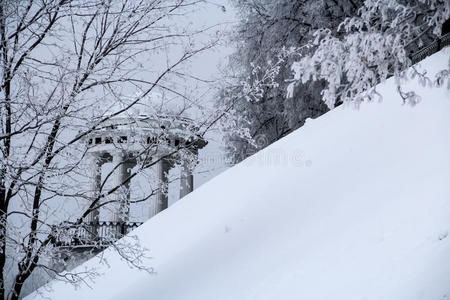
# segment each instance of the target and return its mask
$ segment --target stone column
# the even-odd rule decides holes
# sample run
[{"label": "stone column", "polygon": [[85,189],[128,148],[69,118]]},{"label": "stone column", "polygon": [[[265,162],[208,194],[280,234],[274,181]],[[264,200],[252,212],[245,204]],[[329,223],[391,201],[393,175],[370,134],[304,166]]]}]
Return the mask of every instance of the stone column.
[{"label": "stone column", "polygon": [[[90,180],[88,190],[88,196],[90,201],[89,205],[96,199],[99,194],[100,190],[101,182],[101,171],[102,161],[99,155],[94,153],[89,153],[87,159],[88,166],[89,170],[89,178]],[[95,209],[86,216],[84,220],[84,225],[90,238],[94,239],[98,236],[99,213],[99,209]],[[97,202],[96,206],[101,203]]]},{"label": "stone column", "polygon": [[170,163],[165,159],[161,159],[155,165],[156,169],[156,173],[158,182],[158,189],[155,197],[152,202],[150,209],[150,218],[168,207],[168,174],[170,167]]},{"label": "stone column", "polygon": [[[93,202],[98,195],[100,190],[101,182],[101,170],[102,162],[99,156],[93,153],[91,153],[88,158],[88,163],[89,163],[88,167],[90,167],[90,182],[88,191],[88,195]],[[99,219],[99,213],[98,208],[88,214],[85,219],[85,222],[90,223],[98,223]]]},{"label": "stone column", "polygon": [[124,222],[128,221],[129,208],[130,192],[130,180],[126,181],[131,174],[132,164],[126,161],[127,159],[126,154],[121,152],[117,152],[113,154],[113,167],[114,169],[112,179],[113,188],[120,186],[114,193],[113,199],[117,202],[110,206],[113,212],[112,222]]},{"label": "stone column", "polygon": [[183,162],[182,167],[181,165],[180,184],[180,190],[179,199],[183,198],[185,196],[191,192],[193,191],[193,184],[194,184],[192,171],[186,162]]}]

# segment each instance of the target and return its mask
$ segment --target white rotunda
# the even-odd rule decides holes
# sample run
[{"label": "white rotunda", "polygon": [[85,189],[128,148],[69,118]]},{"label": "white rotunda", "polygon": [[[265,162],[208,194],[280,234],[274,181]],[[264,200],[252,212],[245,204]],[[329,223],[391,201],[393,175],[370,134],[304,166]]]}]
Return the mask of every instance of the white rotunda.
[{"label": "white rotunda", "polygon": [[[153,168],[157,178],[155,193],[150,195],[145,201],[149,202],[150,218],[168,207],[168,174],[170,169],[177,165],[180,172],[179,199],[192,192],[194,185],[192,160],[197,161],[198,151],[206,145],[207,141],[200,136],[195,134],[196,130],[195,122],[191,119],[174,113],[159,113],[143,114],[135,109],[129,115],[119,115],[100,122],[94,119],[88,126],[95,129],[83,138],[84,144],[87,148],[85,156],[89,173],[88,199],[96,200],[100,194],[105,195],[104,185],[107,180],[111,183],[112,189],[106,197],[101,197],[104,202],[106,198],[107,204],[99,202],[94,210],[82,220],[82,224],[61,226],[68,229],[66,238],[53,241],[57,247],[76,248],[80,251],[96,249],[100,250],[140,225],[144,220],[137,222],[129,222],[130,204],[130,184],[136,174],[132,170],[137,164],[140,169]],[[102,168],[105,163],[112,163],[112,171],[108,172],[108,178],[102,178]],[[100,220],[100,211],[107,208],[110,218]]]}]

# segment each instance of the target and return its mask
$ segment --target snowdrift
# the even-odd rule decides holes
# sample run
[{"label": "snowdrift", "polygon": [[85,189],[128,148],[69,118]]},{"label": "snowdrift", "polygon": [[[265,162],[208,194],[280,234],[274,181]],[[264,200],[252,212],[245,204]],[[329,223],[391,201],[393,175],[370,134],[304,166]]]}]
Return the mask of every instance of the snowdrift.
[{"label": "snowdrift", "polygon": [[[391,80],[377,88],[384,98],[383,103],[365,103],[357,110],[347,107],[340,107],[315,120],[309,120],[304,127],[215,178],[146,223],[134,232],[149,249],[152,258],[145,262],[155,269],[152,275],[129,268],[114,252],[107,250],[103,255],[111,266],[99,265],[96,257],[80,267],[80,271],[97,265],[103,276],[75,290],[71,285],[59,282],[52,283],[50,292],[45,288],[25,299],[153,299],[164,300],[185,299],[200,300],[235,299],[380,300],[448,299],[450,295],[450,92],[445,88],[427,88],[409,83],[423,98],[415,108],[403,104]],[[422,62],[432,72],[448,65],[450,54],[448,48]]]}]

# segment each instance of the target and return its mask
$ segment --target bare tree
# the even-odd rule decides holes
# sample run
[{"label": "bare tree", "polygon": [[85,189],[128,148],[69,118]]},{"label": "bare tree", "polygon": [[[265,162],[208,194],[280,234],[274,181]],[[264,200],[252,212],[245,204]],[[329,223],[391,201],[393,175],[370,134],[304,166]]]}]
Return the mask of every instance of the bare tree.
[{"label": "bare tree", "polygon": [[[179,67],[193,56],[210,47],[211,43],[195,48],[191,42],[193,32],[174,26],[175,20],[201,1],[192,0],[89,0],[0,0],[0,56],[1,60],[0,111],[1,124],[0,143],[1,151],[0,174],[0,299],[19,299],[24,283],[37,268],[56,273],[42,260],[55,254],[52,242],[63,230],[54,230],[59,218],[57,207],[78,201],[90,204],[70,220],[72,225],[77,225],[94,210],[110,204],[108,196],[116,192],[142,170],[157,162],[140,159],[141,163],[123,182],[108,188],[103,184],[100,193],[91,196],[78,182],[84,173],[82,165],[86,152],[83,141],[88,135],[114,117],[124,114],[158,89],[183,97],[170,82],[171,75],[181,76]],[[119,248],[120,253],[138,268],[142,252]],[[139,157],[149,156],[158,146],[157,142],[142,148]],[[175,46],[177,58],[165,59],[164,52]],[[187,146],[179,145],[171,149],[172,153],[182,153]],[[115,105],[132,92],[136,95],[120,106]],[[77,274],[66,273],[64,279],[77,282]],[[15,273],[10,286],[6,286],[6,275]],[[196,127],[186,135],[201,135]]]}]

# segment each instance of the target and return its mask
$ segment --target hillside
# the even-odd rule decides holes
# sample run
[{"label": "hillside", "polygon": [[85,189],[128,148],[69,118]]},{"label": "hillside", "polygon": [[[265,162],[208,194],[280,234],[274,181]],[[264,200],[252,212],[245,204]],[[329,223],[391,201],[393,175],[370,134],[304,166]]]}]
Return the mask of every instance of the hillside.
[{"label": "hillside", "polygon": [[[146,262],[154,268],[154,275],[131,269],[113,252],[107,250],[104,256],[110,266],[100,265],[101,278],[76,290],[70,285],[59,282],[52,283],[52,291],[32,294],[25,299],[151,299],[165,300],[184,299],[200,300],[234,299],[381,300],[450,299],[450,111],[450,90],[443,88],[418,88],[416,83],[409,83],[423,98],[415,108],[404,104],[396,93],[393,81],[389,81],[378,88],[384,99],[382,103],[365,103],[357,110],[350,107],[340,107],[315,120],[310,120],[300,129],[218,176],[149,221],[134,232],[150,250],[151,259]],[[422,62],[431,72],[448,64],[450,53],[448,48]],[[94,258],[79,268],[97,266],[100,259]]]}]

